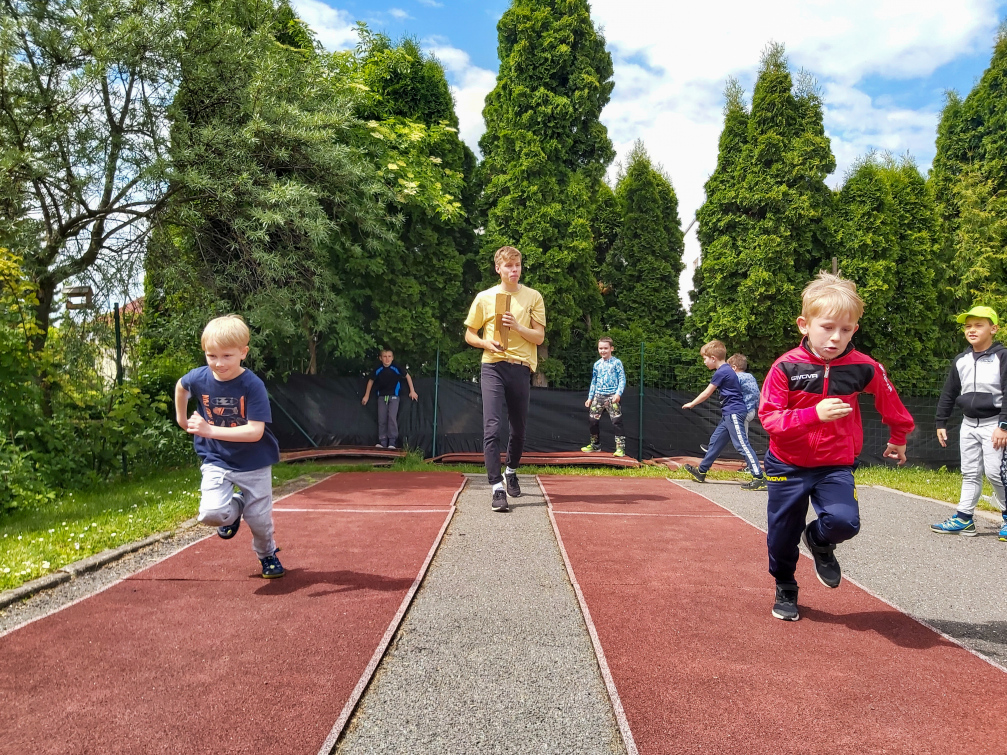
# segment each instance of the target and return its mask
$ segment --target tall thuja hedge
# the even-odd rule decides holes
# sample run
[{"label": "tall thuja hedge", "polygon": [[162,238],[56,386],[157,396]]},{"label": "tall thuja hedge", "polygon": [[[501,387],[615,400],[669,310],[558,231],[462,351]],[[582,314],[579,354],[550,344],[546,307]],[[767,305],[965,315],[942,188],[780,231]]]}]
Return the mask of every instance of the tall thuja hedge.
[{"label": "tall thuja hedge", "polygon": [[943,354],[934,354],[935,344],[940,342],[938,296],[936,284],[940,248],[934,204],[924,179],[911,159],[869,155],[853,166],[836,198],[829,222],[842,275],[855,281],[866,305],[854,343],[885,365],[898,388],[909,395],[926,395],[938,388],[943,372]]},{"label": "tall thuja hedge", "polygon": [[653,165],[642,143],[638,141],[628,155],[626,166],[617,183],[615,194],[621,219],[619,232],[603,270],[602,279],[607,290],[604,322],[610,328],[638,330],[644,337],[680,339],[684,314],[679,295],[679,277],[683,268],[684,240],[678,213],[678,201],[669,177]]},{"label": "tall thuja hedge", "polygon": [[425,361],[431,361],[438,346],[448,351],[463,349],[458,323],[463,318],[473,287],[478,283],[475,258],[476,238],[471,220],[475,201],[470,187],[476,156],[458,137],[458,119],[443,68],[436,59],[423,53],[415,40],[406,38],[394,46],[384,35],[370,35],[364,30],[361,72],[370,93],[361,109],[362,119],[379,122],[386,129],[408,128],[410,123],[422,123],[435,138],[430,140],[426,159],[464,186],[461,196],[451,198],[460,201],[464,211],[447,216],[428,203],[413,201],[412,195],[403,195],[393,207],[403,218],[397,243],[378,274],[367,277],[367,285],[358,291],[361,307],[375,342],[395,349],[398,356],[416,369]]},{"label": "tall thuja hedge", "polygon": [[587,0],[514,0],[498,24],[500,68],[495,89],[487,96],[483,113],[487,128],[479,143],[484,157],[481,170],[486,221],[482,257],[488,261],[496,247],[514,245],[524,253],[525,282],[541,291],[546,302],[548,345],[563,347],[575,335],[591,331],[603,304],[592,268],[595,252],[591,226],[598,187],[614,152],[605,127],[598,119],[612,92],[613,66],[601,32],[593,25]]},{"label": "tall thuja hedge", "polygon": [[937,149],[931,179],[945,241],[944,258],[949,273],[944,282],[944,293],[953,306],[944,314],[949,328],[951,315],[978,302],[991,304],[1001,311],[1007,309],[1007,292],[1003,286],[1007,276],[1007,23],[999,29],[990,65],[976,85],[964,100],[954,93],[949,94],[938,129]]},{"label": "tall thuja hedge", "polygon": [[[719,338],[730,348],[747,354],[755,369],[762,370],[797,339],[794,319],[799,312],[800,291],[817,270],[826,264],[829,247],[825,220],[832,198],[824,179],[836,166],[822,122],[822,103],[814,83],[804,77],[794,86],[782,45],[772,44],[764,52],[748,119],[741,118],[740,92],[729,89],[725,130],[720,143],[732,152],[719,160],[718,173],[708,186],[708,198],[699,214],[703,252],[701,280],[693,313],[693,331],[698,339]],[[743,121],[746,127],[740,150],[738,128]]]}]

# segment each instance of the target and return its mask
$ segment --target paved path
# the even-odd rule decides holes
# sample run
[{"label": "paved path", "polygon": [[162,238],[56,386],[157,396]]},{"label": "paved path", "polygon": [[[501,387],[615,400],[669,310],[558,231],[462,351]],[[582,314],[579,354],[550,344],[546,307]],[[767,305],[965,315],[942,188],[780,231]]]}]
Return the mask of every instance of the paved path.
[{"label": "paved path", "polygon": [[491,753],[495,755],[541,753],[608,755],[624,751],[581,612],[563,566],[543,498],[533,477],[521,477],[525,494],[508,514],[491,513],[486,479],[473,476],[457,503],[458,509],[425,580],[393,644],[335,752],[344,755]]},{"label": "paved path", "polygon": [[[1007,543],[1000,542],[996,535],[1001,523],[984,517],[977,517],[978,536],[970,538],[930,533],[929,525],[953,513],[953,507],[882,489],[858,487],[862,525],[860,534],[835,550],[844,573],[878,596],[1001,665],[1007,667],[1007,607],[1002,584],[1007,568]],[[737,483],[697,483],[689,481],[680,484],[709,498],[765,530],[767,493],[742,491]]]}]

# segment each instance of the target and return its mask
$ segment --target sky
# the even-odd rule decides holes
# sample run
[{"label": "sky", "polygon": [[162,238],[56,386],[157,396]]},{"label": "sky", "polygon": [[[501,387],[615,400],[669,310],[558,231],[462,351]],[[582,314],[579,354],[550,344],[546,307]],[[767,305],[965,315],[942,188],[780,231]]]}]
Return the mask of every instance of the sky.
[{"label": "sky", "polygon": [[[614,93],[602,116],[618,155],[609,175],[612,180],[634,141],[641,138],[652,159],[663,167],[676,189],[683,229],[689,226],[704,198],[703,185],[716,165],[718,139],[723,123],[723,91],[729,76],[738,78],[750,99],[763,49],[772,41],[784,44],[793,74],[804,69],[816,79],[824,98],[824,120],[839,167],[827,182],[838,188],[852,163],[872,150],[911,155],[925,173],[934,157],[936,128],[947,89],[966,95],[989,64],[997,28],[1007,14],[1007,0],[765,0],[761,3],[741,2],[670,3],[657,0],[593,0],[592,17],[604,33],[614,64]],[[481,114],[484,96],[493,88],[498,65],[496,24],[510,3],[498,0],[290,0],[327,49],[347,49],[355,44],[354,24],[359,20],[395,39],[412,35],[443,64],[456,101],[461,136],[475,151],[484,126]],[[688,292],[699,251],[694,228],[687,234],[682,292]]]}]

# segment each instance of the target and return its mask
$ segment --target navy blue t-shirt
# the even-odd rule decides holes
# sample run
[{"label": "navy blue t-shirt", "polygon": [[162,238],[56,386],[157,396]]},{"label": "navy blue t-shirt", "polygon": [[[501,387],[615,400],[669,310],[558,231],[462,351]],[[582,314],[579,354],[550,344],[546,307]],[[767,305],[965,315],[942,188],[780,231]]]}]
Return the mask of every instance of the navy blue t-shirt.
[{"label": "navy blue t-shirt", "polygon": [[278,442],[270,429],[271,411],[266,388],[261,379],[248,369],[229,381],[217,381],[208,365],[191,370],[181,380],[182,386],[196,399],[199,413],[209,424],[221,427],[236,427],[245,425],[250,421],[261,421],[267,423],[261,438],[255,442],[223,441],[193,435],[195,450],[203,463],[216,465],[234,471],[253,471],[279,462]]},{"label": "navy blue t-shirt", "polygon": [[723,414],[746,414],[747,410],[741,385],[736,373],[730,365],[725,363],[716,370],[709,381],[719,389]]}]

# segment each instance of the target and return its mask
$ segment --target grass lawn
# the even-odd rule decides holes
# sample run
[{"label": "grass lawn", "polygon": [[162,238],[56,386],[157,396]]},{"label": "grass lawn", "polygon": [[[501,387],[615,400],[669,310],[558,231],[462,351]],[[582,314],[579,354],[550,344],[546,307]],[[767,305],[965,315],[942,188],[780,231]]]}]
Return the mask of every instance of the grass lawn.
[{"label": "grass lawn", "polygon": [[[115,483],[89,490],[65,493],[54,506],[39,510],[19,510],[0,518],[0,590],[11,588],[85,557],[174,527],[196,515],[199,498],[199,471],[195,468],[160,472],[145,478]],[[957,502],[961,477],[955,472],[910,467],[905,469],[874,467],[858,470],[856,477],[859,484],[876,484],[950,502]],[[648,466],[633,469],[588,467],[544,467],[526,466],[521,468],[522,474],[575,475],[617,477],[665,477],[691,479],[686,472]],[[309,462],[276,465],[273,469],[274,484],[278,485],[303,475],[320,476],[340,472],[373,470],[371,465],[351,466]],[[454,465],[446,467],[430,465],[414,454],[396,462],[392,471],[414,471],[440,469],[484,474],[482,465]],[[742,475],[730,472],[710,472],[709,479],[742,479]],[[995,511],[994,507],[981,501],[980,507]],[[987,481],[985,493],[991,492]]]}]

